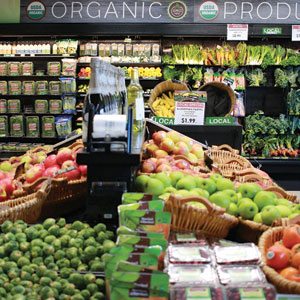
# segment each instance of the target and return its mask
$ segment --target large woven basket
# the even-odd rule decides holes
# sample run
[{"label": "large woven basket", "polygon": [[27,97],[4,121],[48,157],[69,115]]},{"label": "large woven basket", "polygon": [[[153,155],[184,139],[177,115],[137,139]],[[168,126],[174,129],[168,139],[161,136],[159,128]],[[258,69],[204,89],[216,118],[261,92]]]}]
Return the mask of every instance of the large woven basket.
[{"label": "large woven basket", "polygon": [[[234,92],[231,87],[223,83],[219,82],[210,82],[206,84],[205,84],[198,89],[201,91],[205,91],[210,87],[216,88],[217,89],[223,92],[225,92],[227,93],[230,100],[230,104],[228,106],[230,107],[228,111],[225,114],[225,116],[230,116],[233,111],[236,100],[236,98]],[[209,100],[210,102],[209,95],[208,96],[208,101],[207,105],[209,105]],[[216,105],[216,103],[213,104]]]},{"label": "large woven basket", "polygon": [[189,90],[188,86],[184,83],[176,80],[166,80],[168,81],[164,81],[156,85],[154,89],[152,91],[150,97],[148,101],[151,110],[155,115],[155,113],[152,107],[152,103],[156,100],[156,98],[160,96],[164,93],[171,92],[186,90]]},{"label": "large woven basket", "polygon": [[14,221],[18,220],[22,220],[30,224],[35,223],[40,219],[42,208],[45,200],[50,190],[51,184],[51,179],[47,179],[42,185],[40,189],[36,192],[19,198],[0,203],[0,224],[7,220]]},{"label": "large woven basket", "polygon": [[266,255],[268,248],[272,246],[276,242],[282,240],[284,227],[277,227],[269,230],[263,233],[259,240],[259,244],[258,245],[262,255],[262,260],[264,264],[263,270],[266,275],[269,282],[276,286],[278,292],[288,294],[300,294],[300,283],[295,282],[287,280],[279,274],[273,269],[266,265]]},{"label": "large woven basket", "polygon": [[[204,198],[193,196],[185,198],[181,198],[171,195],[167,201],[164,209],[172,214],[171,230],[181,232],[195,232],[201,234],[203,234],[208,237],[225,238],[228,234],[230,230],[238,224],[238,219],[235,217],[225,213],[225,210],[214,205]],[[205,205],[206,209],[199,209],[186,204],[186,203],[191,201],[198,202]]]}]

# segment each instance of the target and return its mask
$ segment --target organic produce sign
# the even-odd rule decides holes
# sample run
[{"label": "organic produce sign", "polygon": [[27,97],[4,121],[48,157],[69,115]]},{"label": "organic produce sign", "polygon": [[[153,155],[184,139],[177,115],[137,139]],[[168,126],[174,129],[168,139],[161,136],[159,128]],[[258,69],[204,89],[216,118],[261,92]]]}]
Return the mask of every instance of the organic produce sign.
[{"label": "organic produce sign", "polygon": [[227,27],[227,40],[232,41],[247,41],[248,39],[248,24],[228,24]]},{"label": "organic produce sign", "polygon": [[[300,1],[292,0],[279,1],[281,0],[267,1],[258,0],[248,1],[240,1],[236,0],[228,1],[214,0],[216,1],[196,0],[175,1],[164,0],[158,1],[152,0],[146,1],[120,0],[108,1],[100,0],[96,1],[88,0],[69,1],[46,0],[41,1],[19,0],[21,3],[21,23],[138,23],[208,23],[225,24],[229,23],[248,24],[300,24]],[[12,22],[19,22],[18,17],[10,17],[8,16],[19,15],[18,8],[20,8],[17,3],[16,9],[11,9],[11,5],[19,1],[15,1],[1,0],[1,7],[0,22],[4,23],[8,20]]]}]

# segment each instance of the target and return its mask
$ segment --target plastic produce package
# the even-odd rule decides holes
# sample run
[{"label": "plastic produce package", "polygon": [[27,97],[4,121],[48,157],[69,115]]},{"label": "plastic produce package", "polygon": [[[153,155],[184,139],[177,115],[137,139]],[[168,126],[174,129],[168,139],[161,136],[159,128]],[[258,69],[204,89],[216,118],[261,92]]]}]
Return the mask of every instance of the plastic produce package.
[{"label": "plastic produce package", "polygon": [[61,63],[59,62],[48,62],[47,67],[47,74],[50,76],[60,76],[61,72]]},{"label": "plastic produce package", "polygon": [[7,101],[7,105],[8,113],[20,113],[21,111],[21,101],[18,99],[11,99]]},{"label": "plastic produce package", "polygon": [[[223,290],[221,286],[201,286],[197,285],[193,286],[194,285],[188,285],[190,286],[181,287],[175,286],[171,287],[170,294],[170,300],[202,300],[200,299],[207,300],[223,300],[224,298],[223,294]],[[235,298],[228,298],[233,300]]]},{"label": "plastic produce package", "polygon": [[48,113],[48,100],[40,99],[42,100],[35,100],[35,113],[39,113],[43,114]]},{"label": "plastic produce package", "polygon": [[183,244],[190,243],[195,243],[199,245],[208,245],[208,243],[204,236],[198,233],[183,233],[171,232],[170,236],[170,240],[169,238],[171,244],[180,244],[185,243]]},{"label": "plastic produce package", "polygon": [[20,95],[22,90],[22,85],[21,81],[9,81],[8,84],[9,94],[12,95]]},{"label": "plastic produce package", "polygon": [[75,78],[60,78],[61,84],[61,88],[62,94],[72,94],[76,93],[76,82]]},{"label": "plastic produce package", "polygon": [[61,93],[61,82],[59,81],[50,81],[49,84],[49,94],[52,95],[60,95]]},{"label": "plastic produce package", "polygon": [[72,132],[72,116],[60,116],[55,118],[55,124],[57,135],[57,136],[62,138],[67,136],[68,135]]},{"label": "plastic produce package", "polygon": [[46,81],[37,81],[36,84],[36,94],[39,95],[47,95],[48,93],[48,82]]},{"label": "plastic produce package", "polygon": [[21,64],[20,71],[21,75],[28,76],[29,76],[33,75],[34,70],[33,69],[33,63],[31,62],[22,62]]},{"label": "plastic produce package", "polygon": [[7,76],[7,62],[0,62],[0,76]]},{"label": "plastic produce package", "polygon": [[0,116],[0,137],[4,137],[8,136],[8,117],[6,116]]},{"label": "plastic produce package", "polygon": [[7,95],[8,91],[8,86],[7,81],[0,81],[0,95]]},{"label": "plastic produce package", "polygon": [[63,98],[63,112],[67,114],[72,114],[76,112],[76,97],[74,96],[64,95]]},{"label": "plastic produce package", "polygon": [[27,116],[26,119],[26,136],[29,137],[39,137],[40,132],[39,127],[40,129],[39,122],[39,117],[37,116]]},{"label": "plastic produce package", "polygon": [[22,88],[24,96],[25,95],[34,95],[35,93],[35,82],[33,81],[23,81],[23,88]]},{"label": "plastic produce package", "polygon": [[77,60],[75,59],[62,59],[62,74],[63,76],[67,76],[76,77]]},{"label": "plastic produce package", "polygon": [[13,137],[20,137],[24,136],[24,123],[23,116],[21,115],[10,116],[10,135]]},{"label": "plastic produce package", "polygon": [[60,99],[53,99],[49,100],[49,112],[52,114],[61,114],[62,112],[62,100]]},{"label": "plastic produce package", "polygon": [[7,100],[5,99],[0,99],[0,114],[4,114],[7,113]]},{"label": "plastic produce package", "polygon": [[8,62],[7,67],[7,75],[10,76],[19,76],[20,74],[20,63],[18,62]]},{"label": "plastic produce package", "polygon": [[55,133],[55,117],[51,116],[43,116],[42,119],[42,137],[47,138],[53,138],[56,136]]}]

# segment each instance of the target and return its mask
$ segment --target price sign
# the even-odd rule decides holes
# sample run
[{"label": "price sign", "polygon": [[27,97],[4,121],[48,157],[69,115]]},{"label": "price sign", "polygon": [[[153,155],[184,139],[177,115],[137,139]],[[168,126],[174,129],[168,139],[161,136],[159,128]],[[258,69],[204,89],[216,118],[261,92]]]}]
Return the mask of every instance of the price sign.
[{"label": "price sign", "polygon": [[247,41],[248,39],[248,24],[227,24],[227,40],[232,41]]},{"label": "price sign", "polygon": [[175,102],[175,125],[204,125],[204,121],[205,103],[197,102]]},{"label": "price sign", "polygon": [[300,41],[300,25],[292,25],[292,41]]}]

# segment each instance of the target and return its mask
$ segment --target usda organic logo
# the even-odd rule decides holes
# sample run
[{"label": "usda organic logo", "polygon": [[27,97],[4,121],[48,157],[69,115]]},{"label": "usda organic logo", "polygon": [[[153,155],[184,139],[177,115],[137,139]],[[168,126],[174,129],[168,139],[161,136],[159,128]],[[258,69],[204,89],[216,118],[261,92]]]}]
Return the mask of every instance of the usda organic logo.
[{"label": "usda organic logo", "polygon": [[45,5],[42,2],[38,1],[32,1],[27,7],[27,15],[30,19],[34,20],[38,20],[42,19],[45,15],[46,11]]},{"label": "usda organic logo", "polygon": [[219,12],[219,9],[216,3],[212,1],[204,1],[206,2],[202,3],[199,9],[199,14],[203,19],[208,21],[212,20],[216,18]]}]

